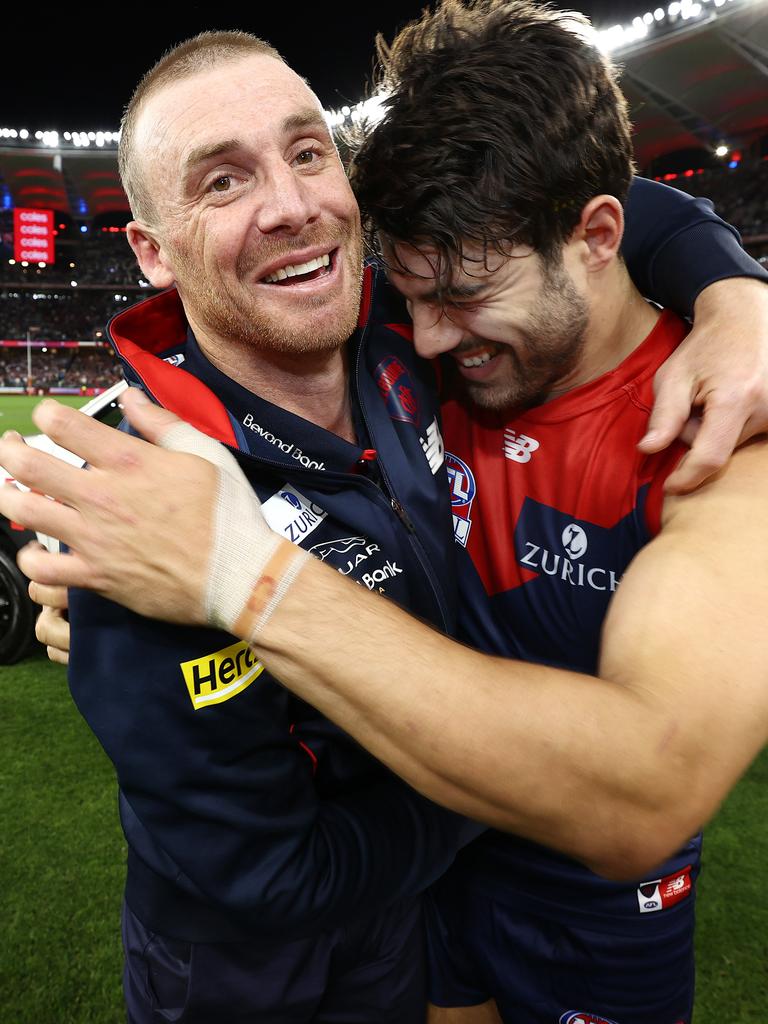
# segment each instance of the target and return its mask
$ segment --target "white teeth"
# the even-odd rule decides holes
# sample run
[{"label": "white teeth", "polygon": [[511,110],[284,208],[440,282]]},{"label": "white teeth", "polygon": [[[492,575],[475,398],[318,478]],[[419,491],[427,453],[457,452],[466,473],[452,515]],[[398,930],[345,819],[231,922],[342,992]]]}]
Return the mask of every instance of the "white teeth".
[{"label": "white teeth", "polygon": [[467,368],[475,367],[483,365],[489,361],[492,357],[491,353],[487,352],[480,355],[462,359],[461,364]]},{"label": "white teeth", "polygon": [[297,265],[288,265],[263,278],[264,283],[274,283],[287,278],[306,274],[324,267],[328,267],[330,263],[330,255],[327,253],[304,263]]}]

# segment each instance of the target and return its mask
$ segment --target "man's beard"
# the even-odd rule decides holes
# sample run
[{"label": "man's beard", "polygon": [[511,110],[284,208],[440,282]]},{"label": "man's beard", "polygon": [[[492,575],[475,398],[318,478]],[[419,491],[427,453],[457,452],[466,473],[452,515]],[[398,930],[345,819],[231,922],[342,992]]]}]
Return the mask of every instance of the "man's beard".
[{"label": "man's beard", "polygon": [[[199,328],[223,339],[261,351],[290,355],[330,352],[342,348],[357,326],[362,285],[362,239],[353,226],[337,224],[335,228],[312,231],[289,243],[284,240],[265,240],[258,252],[244,255],[236,263],[236,280],[241,286],[235,295],[214,287],[204,269],[183,250],[172,248],[179,291],[190,319],[195,321]],[[339,244],[343,247],[334,254],[334,259],[346,259],[347,280],[352,281],[348,301],[342,305],[332,299],[339,308],[331,324],[326,323],[321,329],[316,316],[330,300],[306,295],[303,305],[300,293],[291,297],[293,313],[290,326],[280,318],[279,303],[267,305],[248,295],[246,282],[256,268],[297,251],[322,244],[332,248]],[[297,325],[296,309],[300,310],[300,319]]]},{"label": "man's beard", "polygon": [[589,315],[589,306],[576,288],[561,262],[542,262],[542,283],[538,297],[539,310],[532,314],[521,333],[525,350],[525,359],[510,345],[499,345],[499,358],[508,361],[508,372],[504,378],[486,384],[462,379],[462,384],[472,402],[480,408],[501,412],[510,412],[533,407],[542,403],[550,396],[554,386],[565,378],[577,367],[583,351]]}]

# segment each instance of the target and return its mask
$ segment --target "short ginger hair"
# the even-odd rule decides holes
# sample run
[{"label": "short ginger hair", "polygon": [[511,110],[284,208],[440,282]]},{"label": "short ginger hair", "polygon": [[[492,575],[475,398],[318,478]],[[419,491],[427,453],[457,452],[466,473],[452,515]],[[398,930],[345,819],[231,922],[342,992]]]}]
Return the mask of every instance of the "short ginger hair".
[{"label": "short ginger hair", "polygon": [[238,61],[252,55],[265,55],[286,63],[279,52],[267,42],[247,32],[233,30],[229,31],[206,31],[180,43],[167,52],[141,78],[126,107],[122,118],[118,157],[119,174],[133,215],[136,219],[151,223],[155,213],[154,206],[143,179],[141,163],[136,152],[136,127],[143,107],[147,99],[169,84],[221,65]]}]

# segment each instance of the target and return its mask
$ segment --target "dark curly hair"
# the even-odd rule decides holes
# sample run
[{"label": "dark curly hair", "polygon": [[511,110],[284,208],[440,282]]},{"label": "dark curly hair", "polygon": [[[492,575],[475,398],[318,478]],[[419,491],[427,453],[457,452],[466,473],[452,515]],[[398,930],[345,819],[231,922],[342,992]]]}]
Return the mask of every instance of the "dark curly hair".
[{"label": "dark curly hair", "polygon": [[526,244],[550,261],[574,229],[588,200],[606,192],[624,202],[633,170],[626,102],[617,85],[615,69],[590,39],[591,27],[581,15],[522,0],[441,0],[435,10],[404,27],[389,47],[381,36],[376,40],[382,69],[379,87],[389,94],[384,118],[363,140],[352,162],[351,178],[373,241],[375,228],[383,238],[434,248],[438,258],[437,277],[444,280],[470,243],[487,255],[492,248],[506,256],[511,245]]}]

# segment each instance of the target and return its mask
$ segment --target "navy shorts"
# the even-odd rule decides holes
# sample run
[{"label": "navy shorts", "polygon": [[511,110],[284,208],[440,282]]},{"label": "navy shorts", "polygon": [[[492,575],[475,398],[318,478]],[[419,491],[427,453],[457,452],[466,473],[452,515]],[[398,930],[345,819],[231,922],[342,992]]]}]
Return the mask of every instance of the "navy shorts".
[{"label": "navy shorts", "polygon": [[508,891],[494,900],[483,892],[461,893],[454,879],[448,890],[442,880],[425,897],[429,999],[439,1007],[475,1006],[495,997],[504,1024],[691,1024],[694,992],[694,893],[673,908],[603,924],[596,917],[587,921],[570,911],[554,914],[551,904],[541,907]]},{"label": "navy shorts", "polygon": [[317,936],[257,949],[245,943],[201,944],[166,938],[147,930],[126,904],[123,908],[124,986],[129,1024],[331,1024],[424,1024],[426,1013],[423,930],[420,904],[411,899]]}]

